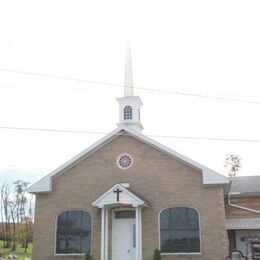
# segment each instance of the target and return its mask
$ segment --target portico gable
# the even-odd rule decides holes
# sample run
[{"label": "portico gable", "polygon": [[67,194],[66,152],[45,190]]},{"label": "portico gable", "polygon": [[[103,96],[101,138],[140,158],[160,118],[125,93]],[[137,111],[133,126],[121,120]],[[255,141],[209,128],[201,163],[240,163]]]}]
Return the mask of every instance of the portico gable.
[{"label": "portico gable", "polygon": [[120,206],[141,207],[148,207],[148,203],[136,195],[128,189],[124,187],[124,186],[120,184],[116,184],[93,202],[92,205],[93,206],[100,208],[108,207],[111,208]]},{"label": "portico gable", "polygon": [[[108,237],[109,227],[108,229],[109,213],[109,209],[132,208],[135,212],[134,226],[135,232],[133,233],[135,238],[135,249],[130,245],[124,244],[125,250],[119,254],[117,248],[118,244],[113,244],[113,248],[115,248],[112,253],[112,259],[115,260],[121,259],[122,253],[126,254],[123,257],[130,260],[142,260],[142,207],[148,207],[148,203],[120,184],[117,184],[107,191],[91,204],[95,207],[101,208],[101,260],[108,260],[108,244],[109,242]],[[121,235],[117,232],[113,231],[114,237]],[[115,225],[116,221],[115,220],[113,226],[116,231]],[[124,229],[124,225],[119,228]],[[115,243],[114,240],[110,242]],[[127,225],[129,223],[124,223]],[[113,216],[112,219],[113,222]]]}]

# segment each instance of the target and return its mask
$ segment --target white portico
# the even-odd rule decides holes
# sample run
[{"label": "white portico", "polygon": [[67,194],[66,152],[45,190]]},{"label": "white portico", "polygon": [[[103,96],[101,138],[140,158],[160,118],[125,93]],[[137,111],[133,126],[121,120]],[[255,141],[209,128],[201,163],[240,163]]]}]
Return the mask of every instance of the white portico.
[{"label": "white portico", "polygon": [[[108,260],[108,246],[111,242],[112,252],[112,260],[142,260],[142,209],[149,206],[145,201],[126,188],[122,185],[116,184],[97,199],[92,205],[101,209],[101,260]],[[109,212],[111,212],[112,226],[112,241],[109,241]]]}]

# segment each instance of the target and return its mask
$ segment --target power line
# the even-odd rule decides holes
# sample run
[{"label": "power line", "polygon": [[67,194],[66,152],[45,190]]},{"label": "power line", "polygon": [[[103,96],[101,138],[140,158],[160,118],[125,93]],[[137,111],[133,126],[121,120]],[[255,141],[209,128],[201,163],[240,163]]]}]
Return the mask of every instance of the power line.
[{"label": "power line", "polygon": [[108,83],[107,82],[99,81],[89,80],[78,78],[64,76],[60,76],[49,74],[32,72],[16,70],[3,68],[0,68],[0,71],[8,72],[13,73],[28,75],[42,77],[51,78],[59,80],[64,80],[75,81],[83,83],[94,84],[102,85],[106,85],[118,87],[122,87],[124,85],[120,84]]},{"label": "power line", "polygon": [[86,134],[107,134],[107,132],[99,132],[93,131],[77,130],[73,130],[57,129],[39,128],[20,127],[19,127],[1,126],[0,125],[0,129],[13,130],[17,130],[34,131],[51,132],[71,133]]},{"label": "power line", "polygon": [[232,98],[236,97],[237,98],[260,98],[260,96],[258,95],[250,95],[246,94],[248,95],[244,95],[240,94],[242,95],[236,94],[220,94],[216,96],[234,97]]},{"label": "power line", "polygon": [[[161,135],[160,135],[149,134],[145,136],[157,138],[182,139],[193,140],[212,141],[216,141],[241,142],[256,143],[260,143],[260,140],[256,139],[249,139],[229,138],[222,138],[204,137],[184,136]],[[14,130],[31,131],[52,132],[66,133],[85,134],[96,134],[101,135],[108,134],[108,132],[87,131],[85,130],[71,130],[59,129],[39,128],[18,127],[3,126],[0,126],[0,129],[7,130]],[[122,134],[118,133],[117,135],[125,135],[127,134]]]},{"label": "power line", "polygon": [[[60,76],[48,74],[41,73],[29,72],[17,70],[2,68],[0,68],[0,71],[4,71],[5,72],[22,74],[26,75],[42,77],[51,78],[59,80],[65,80],[83,83],[92,84],[103,85],[122,88],[125,85],[119,84],[111,83],[100,81],[89,80],[78,78],[64,76]],[[229,98],[217,96],[213,96],[200,94],[175,91],[163,89],[163,90],[152,88],[134,86],[134,88],[140,90],[149,92],[153,92],[171,94],[186,96],[193,97],[202,98],[213,99],[221,101],[226,101],[239,102],[253,104],[260,105],[260,102],[241,99],[233,98]],[[72,90],[88,91],[85,89],[64,89],[74,91]],[[60,90],[65,90],[61,88]]]},{"label": "power line", "polygon": [[96,89],[91,89],[75,88],[69,88],[59,87],[57,88],[53,87],[49,88],[43,87],[38,87],[22,86],[14,86],[0,85],[0,89],[21,89],[36,90],[40,90],[51,91],[55,90],[62,91],[96,91]]}]

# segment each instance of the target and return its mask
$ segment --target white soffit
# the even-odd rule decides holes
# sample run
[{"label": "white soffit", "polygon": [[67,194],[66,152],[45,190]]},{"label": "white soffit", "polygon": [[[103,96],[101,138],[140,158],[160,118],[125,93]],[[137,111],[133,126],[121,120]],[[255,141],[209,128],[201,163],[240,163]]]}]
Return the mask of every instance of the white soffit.
[{"label": "white soffit", "polygon": [[126,133],[151,146],[191,166],[202,171],[203,177],[203,184],[212,185],[217,185],[230,183],[229,182],[228,178],[202,165],[197,162],[190,159],[181,154],[180,154],[173,150],[142,134],[129,128],[124,125],[120,125],[119,127],[99,140],[88,148],[84,150],[80,153],[64,164],[59,167],[49,174],[28,188],[28,192],[33,193],[52,192],[52,179],[58,176],[67,170],[71,168],[82,160],[102,147],[117,137],[120,132],[125,131]]}]

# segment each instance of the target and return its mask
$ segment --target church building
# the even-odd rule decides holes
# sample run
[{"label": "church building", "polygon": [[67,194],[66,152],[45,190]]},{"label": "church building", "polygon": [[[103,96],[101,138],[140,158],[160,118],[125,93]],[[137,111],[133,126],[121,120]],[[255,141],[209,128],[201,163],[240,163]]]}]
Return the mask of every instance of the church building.
[{"label": "church building", "polygon": [[116,129],[46,176],[31,186],[28,191],[36,195],[33,253],[33,260],[85,259],[85,255],[91,255],[92,260],[152,260],[156,249],[160,250],[162,260],[187,259],[222,260],[229,255],[229,239],[227,229],[226,219],[225,188],[230,185],[227,178],[142,134],[143,127],[140,120],[141,97],[133,95],[131,57],[128,51],[126,66],[124,97],[118,98],[119,108],[119,122]]}]

